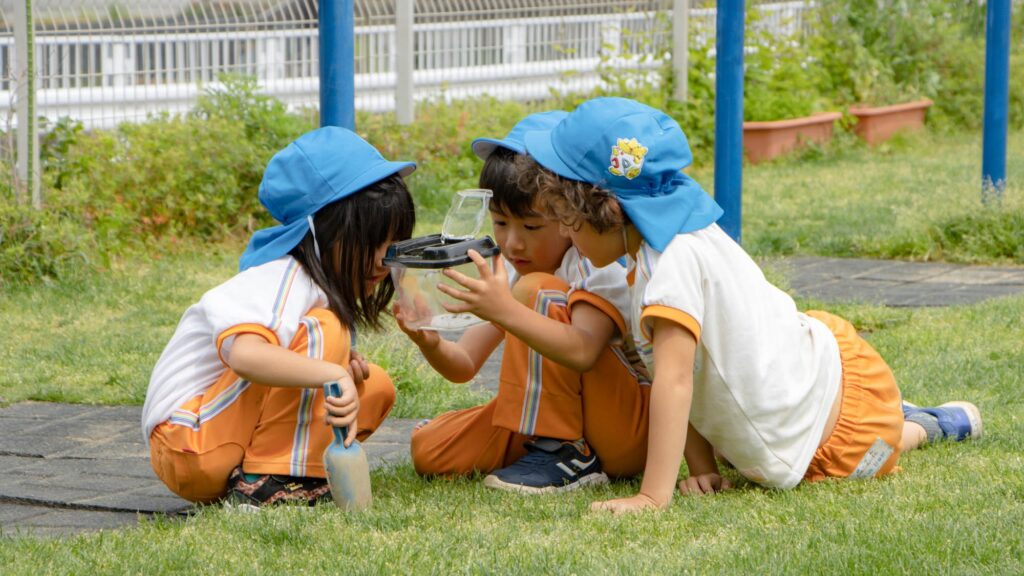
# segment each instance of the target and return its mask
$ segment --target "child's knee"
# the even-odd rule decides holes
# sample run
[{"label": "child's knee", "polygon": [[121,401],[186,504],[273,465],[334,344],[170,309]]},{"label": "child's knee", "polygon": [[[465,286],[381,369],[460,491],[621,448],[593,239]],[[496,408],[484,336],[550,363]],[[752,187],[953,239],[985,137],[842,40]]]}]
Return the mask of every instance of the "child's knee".
[{"label": "child's knee", "polygon": [[[365,414],[366,418],[360,417],[360,423],[365,422],[370,430],[374,430],[387,415],[395,404],[396,396],[396,389],[390,377],[379,365],[369,363],[370,374],[363,382],[358,390],[360,402],[360,413]],[[360,428],[365,428],[361,424]]]},{"label": "child's knee", "polygon": [[436,440],[428,424],[414,431],[410,440],[410,456],[416,473],[422,476],[430,476],[439,475],[449,472],[441,467]]},{"label": "child's knee", "polygon": [[169,489],[182,498],[192,502],[205,503],[213,502],[225,496],[228,491],[228,480],[232,471],[242,463],[244,451],[240,446],[229,444],[202,455],[176,451],[164,446],[151,445],[151,461],[154,471]]},{"label": "child's knee", "polygon": [[536,272],[525,275],[518,280],[512,288],[512,294],[516,300],[525,305],[532,308],[537,299],[537,294],[543,290],[552,290],[564,292],[568,292],[569,286],[564,281],[550,274]]}]

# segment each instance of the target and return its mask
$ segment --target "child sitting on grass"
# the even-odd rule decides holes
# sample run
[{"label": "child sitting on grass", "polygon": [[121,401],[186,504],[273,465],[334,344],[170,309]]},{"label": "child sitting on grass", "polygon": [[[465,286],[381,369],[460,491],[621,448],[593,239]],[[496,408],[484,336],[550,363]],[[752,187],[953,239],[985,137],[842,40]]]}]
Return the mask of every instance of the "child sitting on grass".
[{"label": "child sitting on grass", "polygon": [[653,377],[649,442],[641,490],[633,497],[594,503],[595,509],[625,512],[669,506],[684,455],[690,476],[677,484],[682,493],[711,493],[730,487],[719,474],[715,449],[746,478],[769,487],[790,488],[805,480],[878,477],[892,472],[901,451],[912,449],[927,439],[979,437],[982,432],[980,412],[965,401],[927,409],[904,405],[891,370],[848,321],[821,311],[798,312],[792,298],[769,283],[753,260],[715,224],[722,211],[697,183],[680,171],[692,162],[687,139],[676,122],[660,111],[622,98],[600,98],[585,102],[553,128],[525,134],[527,155],[519,157],[520,185],[535,188],[551,213],[567,228],[574,244],[595,266],[609,265],[625,255],[631,288],[630,333]]},{"label": "child sitting on grass", "polygon": [[394,404],[395,390],[386,373],[351,352],[351,332],[357,324],[375,326],[395,290],[382,258],[389,243],[411,237],[415,219],[413,201],[402,179],[416,168],[412,163],[389,162],[357,135],[343,128],[327,127],[307,133],[271,158],[259,189],[259,200],[281,225],[256,232],[241,259],[239,274],[211,290],[186,311],[152,373],[142,417],[143,430],[151,449],[151,464],[158,477],[176,494],[193,502],[211,502],[229,496],[232,502],[247,507],[284,502],[314,503],[331,499],[321,456],[333,437],[325,422],[323,382],[338,381],[343,395],[328,400],[335,411],[327,423],[348,428],[346,443],[367,438],[380,425]]},{"label": "child sitting on grass", "polygon": [[[534,196],[516,187],[515,157],[522,153],[522,133],[551,126],[565,115],[564,111],[531,115],[517,124],[504,140],[478,139],[472,148],[485,161],[479,185],[494,191],[490,207],[495,239],[504,257],[495,260],[495,271],[473,251],[481,275],[479,280],[447,272],[467,290],[440,288],[466,304],[448,308],[451,312],[469,311],[490,322],[468,328],[457,342],[444,340],[435,332],[408,329],[402,309],[396,308],[398,324],[437,371],[452,382],[465,382],[473,378],[501,341],[505,341],[497,396],[483,406],[445,413],[415,429],[411,439],[412,459],[418,474],[464,475],[476,472],[486,473],[485,486],[530,494],[573,490],[583,486],[607,482],[607,476],[633,476],[641,471],[647,439],[648,385],[628,360],[630,350],[613,344],[624,336],[628,320],[624,266],[613,262],[599,269],[583,259],[559,231],[559,224],[541,214]],[[511,279],[506,274],[505,261],[512,266]]]}]

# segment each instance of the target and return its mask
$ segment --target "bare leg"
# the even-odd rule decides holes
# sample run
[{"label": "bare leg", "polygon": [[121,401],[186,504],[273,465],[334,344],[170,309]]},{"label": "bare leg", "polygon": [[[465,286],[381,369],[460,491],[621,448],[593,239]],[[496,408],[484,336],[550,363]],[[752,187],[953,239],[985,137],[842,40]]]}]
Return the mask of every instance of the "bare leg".
[{"label": "bare leg", "polygon": [[903,452],[909,451],[919,447],[927,440],[927,433],[923,426],[914,422],[906,421],[904,423],[902,436]]}]

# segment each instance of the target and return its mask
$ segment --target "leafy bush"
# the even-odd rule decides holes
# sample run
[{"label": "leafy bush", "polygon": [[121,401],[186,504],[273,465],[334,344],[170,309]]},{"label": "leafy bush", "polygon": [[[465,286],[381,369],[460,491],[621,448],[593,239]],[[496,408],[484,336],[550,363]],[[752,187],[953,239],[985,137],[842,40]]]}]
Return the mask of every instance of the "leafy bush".
[{"label": "leafy bush", "polygon": [[[985,4],[966,0],[820,0],[810,44],[827,73],[819,87],[820,93],[831,95],[837,103],[844,105],[859,103],[886,105],[926,96],[934,100],[935,104],[929,114],[929,123],[936,127],[974,129],[980,126],[983,94]],[[1021,126],[1024,121],[1024,82],[1011,83],[1011,125]],[[1024,71],[1023,55],[1018,42],[1015,46],[1014,72],[1018,78]],[[1024,22],[1018,9],[1014,22],[1015,34],[1024,30]]]},{"label": "leafy bush", "polygon": [[0,202],[0,288],[63,276],[67,271],[89,265],[95,253],[95,244],[90,237],[87,230],[65,214],[53,211],[42,211]]},{"label": "leafy bush", "polygon": [[313,125],[301,115],[289,113],[280,101],[258,93],[252,79],[225,77],[221,86],[203,95],[193,113],[179,117],[158,116],[139,124],[123,124],[113,130],[84,131],[79,123],[66,119],[57,122],[44,137],[41,152],[45,207],[40,211],[31,211],[0,199],[0,283],[18,282],[64,275],[82,265],[105,265],[110,257],[135,248],[166,249],[187,238],[212,241],[270,223],[270,219],[258,202],[256,191],[267,161],[277,151]]},{"label": "leafy bush", "polygon": [[202,120],[192,117],[161,117],[142,124],[123,124],[114,132],[96,132],[85,135],[69,148],[61,193],[51,195],[50,205],[64,205],[70,210],[80,210],[87,226],[95,231],[102,245],[111,249],[165,236],[176,238],[191,237],[217,239],[247,223],[249,216],[260,213],[255,193],[259,175],[269,155],[246,138],[242,125],[216,118]]},{"label": "leafy bush", "polygon": [[194,117],[207,120],[216,119],[243,126],[246,140],[259,149],[276,151],[283,148],[300,135],[314,128],[314,123],[303,115],[290,113],[282,102],[270,96],[260,93],[256,79],[250,76],[223,74],[218,77],[220,85],[210,88],[200,96],[192,113]]},{"label": "leafy bush", "polygon": [[979,211],[947,219],[931,227],[928,234],[946,258],[959,261],[1002,260],[1018,263],[1024,263],[1024,211],[1005,209],[997,205],[984,207]]},{"label": "leafy bush", "polygon": [[828,99],[818,90],[826,75],[819,59],[812,53],[809,43],[802,41],[799,35],[785,36],[776,34],[766,27],[759,25],[759,12],[750,11],[747,26],[746,43],[748,47],[744,56],[744,119],[750,121],[766,121],[802,117],[825,110],[828,106]]}]

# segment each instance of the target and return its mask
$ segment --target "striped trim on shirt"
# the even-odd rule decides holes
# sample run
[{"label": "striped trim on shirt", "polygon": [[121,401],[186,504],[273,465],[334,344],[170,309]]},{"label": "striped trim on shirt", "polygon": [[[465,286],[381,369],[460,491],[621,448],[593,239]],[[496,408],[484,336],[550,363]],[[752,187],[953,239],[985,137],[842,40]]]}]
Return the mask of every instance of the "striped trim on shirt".
[{"label": "striped trim on shirt", "polygon": [[243,379],[238,379],[214,397],[209,403],[201,405],[198,414],[184,409],[176,409],[168,420],[169,424],[185,426],[197,431],[202,424],[212,419],[237,400],[240,395],[249,387],[250,383]]}]

